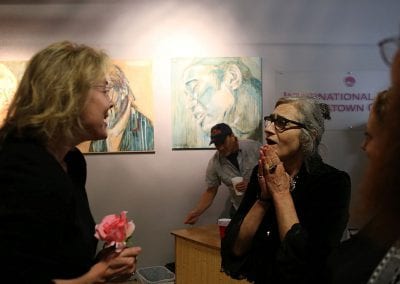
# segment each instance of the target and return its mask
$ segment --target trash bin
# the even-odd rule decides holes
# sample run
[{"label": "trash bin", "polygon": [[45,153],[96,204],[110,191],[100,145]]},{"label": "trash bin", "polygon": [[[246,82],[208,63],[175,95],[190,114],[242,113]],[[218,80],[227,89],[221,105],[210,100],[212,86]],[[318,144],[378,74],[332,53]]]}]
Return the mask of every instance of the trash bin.
[{"label": "trash bin", "polygon": [[152,266],[154,267],[149,267],[141,268],[137,269],[137,274],[139,279],[142,284],[152,284],[156,283],[169,284],[174,284],[175,282],[175,274],[163,266]]}]

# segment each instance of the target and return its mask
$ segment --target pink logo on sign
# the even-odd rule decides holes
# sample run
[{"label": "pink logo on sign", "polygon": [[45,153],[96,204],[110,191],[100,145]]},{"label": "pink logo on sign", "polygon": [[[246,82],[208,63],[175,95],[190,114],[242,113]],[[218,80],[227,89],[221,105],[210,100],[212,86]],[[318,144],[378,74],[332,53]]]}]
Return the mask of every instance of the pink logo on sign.
[{"label": "pink logo on sign", "polygon": [[345,85],[348,87],[353,87],[356,82],[356,80],[353,76],[349,75],[350,76],[346,76],[343,81],[344,81]]}]

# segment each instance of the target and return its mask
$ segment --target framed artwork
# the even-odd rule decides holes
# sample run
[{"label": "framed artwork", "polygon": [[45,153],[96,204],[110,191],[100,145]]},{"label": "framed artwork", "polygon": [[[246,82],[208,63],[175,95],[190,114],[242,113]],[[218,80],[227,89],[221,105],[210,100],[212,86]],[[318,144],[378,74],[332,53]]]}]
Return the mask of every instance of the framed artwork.
[{"label": "framed artwork", "polygon": [[9,106],[20,81],[23,75],[23,73],[26,67],[27,61],[0,61],[0,127],[3,125]]},{"label": "framed artwork", "polygon": [[212,58],[173,58],[171,66],[172,80],[171,84],[172,98],[172,110],[173,150],[188,149],[209,149],[214,147],[209,145],[210,139],[210,130],[214,124],[223,122],[229,125],[237,137],[244,139],[262,140],[262,92],[261,57],[216,57]]},{"label": "framed artwork", "polygon": [[108,124],[108,135],[107,139],[94,141],[88,141],[79,145],[78,148],[84,153],[99,153],[144,152],[154,152],[154,114],[152,84],[152,65],[150,60],[145,60],[123,61],[114,60],[109,79],[110,83],[110,90],[109,95],[114,103],[114,107],[109,111]]},{"label": "framed artwork", "polygon": [[[152,62],[148,60],[122,61],[114,60],[112,69],[110,73],[111,88],[109,94],[114,103],[114,107],[110,111],[108,121],[108,138],[104,140],[94,141],[87,141],[77,146],[84,153],[107,153],[130,152],[154,152],[154,130],[153,123],[154,119],[152,83]],[[27,65],[27,61],[0,61],[0,126],[2,125],[10,103],[17,88],[19,82]]]}]

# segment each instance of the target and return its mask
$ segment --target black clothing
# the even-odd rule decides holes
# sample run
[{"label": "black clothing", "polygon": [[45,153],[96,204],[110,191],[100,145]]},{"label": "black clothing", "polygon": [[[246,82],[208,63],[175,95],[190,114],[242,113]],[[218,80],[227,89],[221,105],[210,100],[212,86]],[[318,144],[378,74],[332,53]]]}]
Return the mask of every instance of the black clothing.
[{"label": "black clothing", "polygon": [[348,212],[350,197],[350,179],[347,173],[338,170],[324,163],[318,157],[307,170],[304,163],[299,173],[294,191],[291,193],[300,223],[293,226],[288,232],[282,242],[280,241],[277,223],[273,206],[269,208],[255,235],[249,252],[242,256],[235,256],[232,249],[238,235],[242,221],[256,200],[256,196],[260,191],[257,178],[258,172],[258,165],[253,171],[251,179],[243,200],[236,214],[230,223],[226,231],[226,235],[221,244],[222,268],[230,276],[237,279],[245,278],[256,283],[321,283],[321,271],[325,264],[325,260],[331,249],[339,244],[343,232],[347,224],[349,216]]},{"label": "black clothing", "polygon": [[368,284],[379,284],[383,283],[400,284],[400,239],[398,239],[390,248],[378,265],[374,270],[369,280]]},{"label": "black clothing", "polygon": [[[325,279],[324,283],[341,284],[353,283],[356,284],[367,283],[375,269],[393,244],[395,243],[398,237],[397,230],[385,230],[388,228],[380,228],[376,226],[378,216],[376,216],[354,236],[340,244],[340,246],[334,250],[328,258],[327,264],[327,268],[325,272]],[[377,239],[378,236],[375,234],[379,234],[379,238]],[[387,283],[393,283],[389,281]]]},{"label": "black clothing", "polygon": [[328,271],[326,277],[327,278],[324,283],[356,284],[367,283],[373,271],[385,254],[389,248],[380,247],[375,245],[372,241],[359,234],[357,234],[341,244],[339,249],[334,251],[328,259]]},{"label": "black clothing", "polygon": [[78,277],[87,272],[94,263],[97,241],[94,235],[95,224],[91,214],[85,189],[86,173],[86,163],[82,154],[77,148],[69,152],[65,158],[68,171],[67,174],[53,156],[43,146],[30,140],[9,138],[0,146],[0,249],[3,261],[0,269],[1,281],[8,279],[3,283],[51,283],[51,279],[58,278],[65,279]]}]

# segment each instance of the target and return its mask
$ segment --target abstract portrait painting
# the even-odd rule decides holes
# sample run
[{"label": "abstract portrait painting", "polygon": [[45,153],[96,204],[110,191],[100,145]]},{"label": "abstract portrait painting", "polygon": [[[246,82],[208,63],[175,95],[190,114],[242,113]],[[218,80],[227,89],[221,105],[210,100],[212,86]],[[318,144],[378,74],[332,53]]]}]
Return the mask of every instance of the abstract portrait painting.
[{"label": "abstract portrait painting", "polygon": [[0,64],[0,127],[2,126],[8,110],[9,106],[20,81],[23,75],[23,73],[26,67],[27,61],[1,61]]},{"label": "abstract portrait painting", "polygon": [[196,149],[213,148],[209,145],[210,139],[210,130],[213,125],[223,122],[229,124],[236,136],[243,139],[262,140],[262,102],[261,57],[216,57],[214,58],[176,58],[172,60],[171,72],[172,76],[172,111],[173,149]]},{"label": "abstract portrait painting", "polygon": [[120,61],[114,60],[113,65],[108,77],[109,86],[109,90],[108,94],[114,105],[109,112],[108,121],[108,135],[107,139],[82,143],[78,147],[83,153],[105,153],[128,152],[154,152],[154,125],[152,81],[152,65],[150,60]]}]

